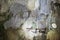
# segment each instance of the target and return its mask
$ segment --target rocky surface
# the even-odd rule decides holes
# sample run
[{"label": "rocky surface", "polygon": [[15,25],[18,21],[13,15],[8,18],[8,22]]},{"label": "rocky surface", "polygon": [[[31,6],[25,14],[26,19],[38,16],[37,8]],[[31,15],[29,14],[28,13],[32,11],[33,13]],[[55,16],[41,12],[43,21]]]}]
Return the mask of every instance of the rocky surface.
[{"label": "rocky surface", "polygon": [[12,6],[10,8],[10,12],[11,12],[13,16],[6,22],[5,22],[4,26],[8,28],[9,27],[15,28],[16,27],[17,28],[18,26],[19,28],[21,24],[24,23],[25,19],[26,21],[28,17],[28,9],[24,6],[18,3],[16,3],[12,4]]},{"label": "rocky surface", "polygon": [[[49,0],[47,1],[47,0],[44,1],[44,0],[41,0],[39,1],[40,3],[36,3],[37,0],[8,0],[8,1],[0,0],[0,2],[1,4],[0,4],[1,5],[1,8],[0,8],[0,23],[2,23],[4,25],[4,28],[2,28],[2,26],[0,25],[1,26],[1,29],[0,30],[1,30],[1,32],[0,35],[2,35],[3,36],[4,32],[2,33],[2,31],[4,31],[4,30],[2,30],[3,29],[5,28],[6,31],[8,31],[6,32],[7,35],[9,40],[24,40],[24,38],[26,38],[26,40],[33,40],[33,36],[35,36],[35,33],[32,33],[35,32],[35,30],[36,28],[33,29],[31,30],[30,28],[30,31],[27,31],[26,26],[28,28],[28,27],[31,27],[32,23],[30,23],[30,21],[35,21],[33,23],[36,22],[37,26],[40,28],[45,28],[48,27],[48,29],[50,29],[51,25],[52,22],[55,22],[55,17],[56,17],[55,14],[52,15],[52,13],[56,13],[53,11],[53,12],[51,12],[52,10],[51,10],[51,5],[50,4],[51,3],[51,0]],[[22,28],[20,29],[21,25],[23,24],[23,31]],[[29,11],[30,11],[30,16],[28,17],[29,14]],[[27,23],[24,22],[26,21]],[[2,38],[1,40],[3,39],[3,37]],[[37,4],[39,4],[38,6]],[[35,24],[33,24],[35,26]],[[23,38],[21,36],[23,36]],[[30,19],[30,18],[32,18]],[[28,21],[28,20],[30,20]],[[29,24],[27,25],[27,24]],[[10,29],[10,28],[12,28]],[[34,31],[32,32],[32,31]],[[27,39],[27,38],[29,38]],[[27,20],[27,21],[26,20]],[[3,23],[2,22],[3,22]],[[26,35],[25,35],[26,34]],[[28,34],[28,35],[27,34]],[[19,37],[20,37],[20,38]]]}]

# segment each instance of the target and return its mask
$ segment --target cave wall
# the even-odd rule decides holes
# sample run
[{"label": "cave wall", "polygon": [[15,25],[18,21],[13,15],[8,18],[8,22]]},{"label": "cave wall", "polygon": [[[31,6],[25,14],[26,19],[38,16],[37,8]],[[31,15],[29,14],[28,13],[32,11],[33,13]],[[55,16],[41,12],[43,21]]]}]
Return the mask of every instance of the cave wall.
[{"label": "cave wall", "polygon": [[[43,28],[44,27],[45,28],[45,27],[48,27],[48,30],[50,30],[52,22],[56,22],[58,26],[58,31],[60,29],[59,25],[60,26],[60,19],[59,18],[60,18],[59,14],[60,15],[59,9],[60,10],[59,7],[56,6],[55,8],[52,4],[52,8],[51,8],[51,0],[41,0],[39,2],[41,4],[39,6],[40,9],[37,8],[38,10],[34,10],[34,9],[36,5],[35,5],[36,0],[8,0],[8,1],[4,2],[4,0],[2,1],[2,0],[0,0],[0,2],[1,4],[0,4],[1,6],[0,6],[1,8],[0,8],[0,24],[2,22],[4,23],[5,21],[7,21],[7,18],[9,20],[11,18],[11,15],[10,12],[6,12],[10,10],[9,8],[10,8],[11,5],[13,5],[14,3],[18,3],[18,4],[25,5],[23,7],[26,6],[27,7],[26,10],[30,10],[31,11],[31,17],[33,17],[33,19],[36,18],[38,22],[39,27],[42,26],[42,25],[40,25],[40,24],[43,24],[43,27],[40,28]],[[12,32],[13,30],[11,31],[11,30],[8,30],[8,34],[9,34],[8,36],[14,34],[13,36],[16,35],[14,32],[16,32],[14,31],[14,32]],[[11,8],[13,10],[12,12],[13,14],[16,13],[16,11],[20,10],[20,9],[15,10],[15,8],[17,8],[16,6],[15,8]],[[15,18],[16,17],[16,20],[17,20],[17,18],[20,20],[19,18],[20,18],[20,15],[18,14],[18,17],[15,16],[15,17],[13,16],[13,18]],[[14,26],[11,27],[15,28],[15,24],[14,24]],[[15,23],[17,23],[17,22],[11,21]],[[53,0],[55,4],[55,1]],[[10,18],[9,18],[9,15],[10,15]],[[18,23],[21,23],[18,21]],[[39,24],[39,22],[42,22]],[[10,33],[9,33],[9,31],[11,31]],[[23,8],[24,11],[25,9]],[[7,23],[6,25],[9,24]],[[10,25],[6,26],[7,27]],[[10,34],[12,32],[12,34]],[[47,15],[49,15],[47,16]],[[19,30],[19,31],[21,31]],[[17,5],[17,4],[16,4]],[[13,7],[14,7],[14,6]],[[19,8],[19,7],[18,7]],[[52,8],[53,8],[53,9]],[[9,9],[9,10],[8,10]],[[14,10],[13,9],[14,9]],[[58,16],[57,15],[58,15]],[[12,19],[13,20],[13,19]],[[14,19],[15,20],[15,19]],[[57,19],[57,20],[56,19]],[[56,20],[56,21],[55,20]],[[12,25],[12,24],[11,24]],[[19,25],[20,26],[20,25]],[[1,26],[2,27],[2,26]],[[20,33],[20,32],[19,33]]]}]

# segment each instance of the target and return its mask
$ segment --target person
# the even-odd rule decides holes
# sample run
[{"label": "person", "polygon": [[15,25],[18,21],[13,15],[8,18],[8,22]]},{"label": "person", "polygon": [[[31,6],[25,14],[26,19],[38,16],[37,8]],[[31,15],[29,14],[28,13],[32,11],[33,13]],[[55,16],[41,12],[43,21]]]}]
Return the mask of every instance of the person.
[{"label": "person", "polygon": [[59,35],[58,34],[57,27],[56,23],[52,23],[52,28],[54,28],[47,33],[47,38],[45,39],[50,40],[59,40]]}]

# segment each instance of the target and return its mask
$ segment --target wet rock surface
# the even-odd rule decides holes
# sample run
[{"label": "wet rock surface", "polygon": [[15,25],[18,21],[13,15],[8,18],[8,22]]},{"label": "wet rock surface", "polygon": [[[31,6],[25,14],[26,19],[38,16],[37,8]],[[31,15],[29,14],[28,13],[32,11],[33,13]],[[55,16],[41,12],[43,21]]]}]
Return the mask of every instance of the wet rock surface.
[{"label": "wet rock surface", "polygon": [[24,6],[18,3],[13,3],[15,4],[12,4],[10,8],[10,12],[12,13],[12,17],[3,25],[6,27],[11,27],[13,28],[18,27],[16,28],[20,27],[21,24],[24,23],[25,19],[26,21],[28,17],[28,9]]},{"label": "wet rock surface", "polygon": [[[35,9],[35,6],[37,6],[37,5],[35,5],[36,0],[8,0],[8,1],[5,1],[3,0],[4,1],[0,0],[1,3],[0,5],[1,5],[1,8],[0,8],[0,23],[3,23],[0,25],[1,26],[1,29],[0,30],[1,30],[1,33],[0,34],[2,38],[0,39],[3,40],[3,37],[2,37],[4,35],[4,32],[2,32],[3,31],[5,30],[6,31],[6,35],[8,37],[8,40],[40,40],[40,38],[36,38],[41,36],[38,35],[35,39],[32,38],[37,34],[35,31],[37,30],[36,28],[38,28],[38,31],[39,29],[48,27],[48,29],[50,29],[51,25],[52,22],[55,22],[55,17],[52,17],[53,15],[52,15],[51,11],[53,11],[50,9],[51,5],[50,4],[51,1],[50,0],[47,1],[47,0],[44,1],[43,0],[40,1],[41,2],[39,6],[39,8]],[[41,8],[40,10],[39,8]],[[29,13],[29,11],[31,12]],[[22,29],[21,27],[23,27]],[[29,26],[30,28],[28,28]],[[53,20],[51,21],[51,20]],[[32,21],[34,21],[32,22]],[[25,22],[27,22],[25,23]],[[24,25],[22,26],[22,25]],[[2,27],[3,26],[3,28]],[[33,26],[35,26],[33,27]],[[1,1],[2,1],[2,2]],[[31,22],[31,23],[30,23]],[[3,24],[3,25],[2,25]],[[1,25],[2,25],[2,26]],[[33,26],[32,25],[33,25]],[[27,28],[27,29],[26,29]],[[2,30],[3,29],[3,30]]]}]

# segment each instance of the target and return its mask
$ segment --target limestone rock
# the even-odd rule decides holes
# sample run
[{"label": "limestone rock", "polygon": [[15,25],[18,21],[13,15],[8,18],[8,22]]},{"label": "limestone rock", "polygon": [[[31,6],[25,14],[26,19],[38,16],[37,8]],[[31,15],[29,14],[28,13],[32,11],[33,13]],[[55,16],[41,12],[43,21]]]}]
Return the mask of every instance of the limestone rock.
[{"label": "limestone rock", "polygon": [[37,0],[29,0],[27,6],[29,10],[34,10],[35,6],[35,1]]},{"label": "limestone rock", "polygon": [[[20,27],[21,24],[24,23],[25,20],[27,20],[28,16],[28,12],[26,7],[18,3],[16,3],[12,4],[12,6],[10,7],[10,11],[13,15],[9,20],[4,23],[5,28],[7,28],[11,27],[15,29]],[[27,16],[25,16],[26,14]]]},{"label": "limestone rock", "polygon": [[15,0],[15,2],[23,5],[27,5],[28,0]]}]

